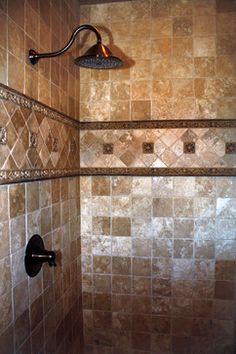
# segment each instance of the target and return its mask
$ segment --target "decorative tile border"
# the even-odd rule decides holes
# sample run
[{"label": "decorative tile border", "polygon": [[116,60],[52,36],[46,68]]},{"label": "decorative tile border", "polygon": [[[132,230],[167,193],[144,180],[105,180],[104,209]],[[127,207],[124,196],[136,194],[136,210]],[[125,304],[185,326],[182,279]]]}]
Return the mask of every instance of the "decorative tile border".
[{"label": "decorative tile border", "polygon": [[236,176],[236,168],[80,168],[80,176]]},{"label": "decorative tile border", "polygon": [[80,171],[79,169],[75,170],[65,169],[67,170],[16,170],[10,171],[4,170],[0,171],[0,184],[5,184],[21,182],[27,182],[35,180],[48,179],[50,179],[62,177],[67,177],[78,176],[80,175]]},{"label": "decorative tile border", "polygon": [[236,128],[236,118],[234,119],[215,119],[207,120],[209,119],[193,120],[161,120],[139,121],[120,121],[114,122],[110,121],[98,122],[80,122],[80,130],[108,130],[143,129],[158,129],[173,128],[171,129],[180,128]]},{"label": "decorative tile border", "polygon": [[33,111],[41,113],[49,117],[50,118],[72,126],[76,128],[79,128],[79,122],[72,118],[66,115],[61,113],[58,111],[27,96],[5,85],[0,83],[0,98],[8,101],[12,102],[21,107],[24,107],[32,110]]}]

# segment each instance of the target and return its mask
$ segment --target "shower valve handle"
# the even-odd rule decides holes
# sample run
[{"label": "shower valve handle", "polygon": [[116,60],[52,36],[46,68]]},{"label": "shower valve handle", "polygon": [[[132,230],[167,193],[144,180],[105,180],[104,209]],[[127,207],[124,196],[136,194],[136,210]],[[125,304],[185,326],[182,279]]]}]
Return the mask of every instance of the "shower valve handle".
[{"label": "shower valve handle", "polygon": [[32,236],[27,245],[25,255],[25,267],[27,274],[31,277],[33,277],[37,275],[41,269],[43,263],[47,262],[51,268],[56,266],[56,255],[54,251],[51,251],[45,250],[44,245],[42,238],[38,235],[37,234]]}]

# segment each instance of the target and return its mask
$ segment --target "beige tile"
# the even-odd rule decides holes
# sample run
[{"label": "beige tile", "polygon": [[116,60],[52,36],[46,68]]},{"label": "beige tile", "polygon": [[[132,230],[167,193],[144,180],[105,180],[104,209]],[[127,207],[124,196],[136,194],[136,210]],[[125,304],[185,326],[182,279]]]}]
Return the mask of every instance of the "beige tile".
[{"label": "beige tile", "polygon": [[216,48],[215,37],[195,37],[194,40],[194,57],[208,57],[215,56],[216,52]]}]

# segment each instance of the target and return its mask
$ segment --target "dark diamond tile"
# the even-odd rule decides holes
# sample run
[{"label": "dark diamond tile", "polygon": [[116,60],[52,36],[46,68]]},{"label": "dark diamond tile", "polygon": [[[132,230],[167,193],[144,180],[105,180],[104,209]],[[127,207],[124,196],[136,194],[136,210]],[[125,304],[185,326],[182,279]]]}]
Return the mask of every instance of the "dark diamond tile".
[{"label": "dark diamond tile", "polygon": [[104,143],[103,146],[103,154],[113,154],[113,144],[111,143]]},{"label": "dark diamond tile", "polygon": [[143,154],[150,154],[154,153],[154,143],[150,142],[145,142],[142,144],[142,148]]},{"label": "dark diamond tile", "polygon": [[225,145],[225,153],[228,154],[236,154],[236,142],[227,142]]},{"label": "dark diamond tile", "polygon": [[195,152],[195,143],[193,142],[184,142],[184,153],[187,154],[194,154]]}]

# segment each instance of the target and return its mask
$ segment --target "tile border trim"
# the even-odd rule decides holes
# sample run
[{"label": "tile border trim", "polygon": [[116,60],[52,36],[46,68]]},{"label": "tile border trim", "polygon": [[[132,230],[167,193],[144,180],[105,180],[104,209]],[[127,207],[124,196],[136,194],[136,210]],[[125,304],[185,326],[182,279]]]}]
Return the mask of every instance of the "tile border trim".
[{"label": "tile border trim", "polygon": [[0,84],[0,99],[3,99],[12,102],[21,107],[27,108],[32,110],[33,111],[41,113],[52,119],[56,120],[60,122],[74,127],[75,128],[79,129],[79,125],[80,125],[79,121],[76,120],[70,117],[65,114],[54,109],[34,99],[15,90],[1,83]]},{"label": "tile border trim", "polygon": [[139,168],[80,168],[80,176],[110,176],[108,175],[115,176],[236,176],[236,168],[144,168]]},{"label": "tile border trim", "polygon": [[6,184],[23,182],[27,182],[45,179],[50,179],[64,177],[68,177],[79,176],[80,174],[80,170],[78,169],[73,170],[71,169],[62,170],[44,169],[41,170],[39,169],[35,170],[11,170],[13,171],[5,170],[1,170],[0,173],[0,185],[2,184]]},{"label": "tile border trim", "polygon": [[139,121],[118,121],[114,122],[110,121],[96,122],[80,122],[79,126],[81,131],[86,130],[108,130],[143,129],[149,129],[178,128],[236,128],[236,118],[234,119],[205,119],[173,120],[161,120]]}]

